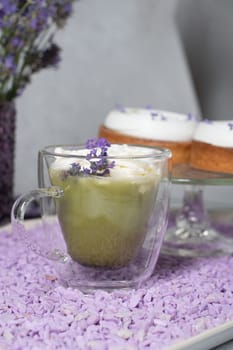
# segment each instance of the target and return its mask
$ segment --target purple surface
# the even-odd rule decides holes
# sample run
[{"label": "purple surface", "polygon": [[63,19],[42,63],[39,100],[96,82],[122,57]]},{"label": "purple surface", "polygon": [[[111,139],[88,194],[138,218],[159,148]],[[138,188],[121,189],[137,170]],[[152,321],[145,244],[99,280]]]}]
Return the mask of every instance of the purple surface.
[{"label": "purple surface", "polygon": [[[91,295],[86,295],[79,291],[61,286],[56,278],[52,263],[27,250],[14,236],[6,232],[1,232],[0,241],[0,348],[13,350],[28,349],[62,349],[113,350],[160,349],[220,324],[228,320],[233,320],[233,256],[224,257],[189,259],[181,259],[169,257],[161,257],[152,278],[141,289],[124,291],[120,290],[109,293],[100,290]],[[39,228],[31,230],[31,234],[38,232]]]}]

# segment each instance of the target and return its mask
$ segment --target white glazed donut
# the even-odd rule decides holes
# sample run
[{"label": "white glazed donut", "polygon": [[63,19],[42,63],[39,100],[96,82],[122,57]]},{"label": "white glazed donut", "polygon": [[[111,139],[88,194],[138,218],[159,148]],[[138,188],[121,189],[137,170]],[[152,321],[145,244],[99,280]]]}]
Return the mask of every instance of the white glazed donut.
[{"label": "white glazed donut", "polygon": [[172,153],[172,163],[174,164],[189,163],[192,139],[195,130],[198,123],[198,118],[190,114],[184,114],[153,109],[149,107],[147,108],[125,108],[121,107],[111,111],[106,117],[99,129],[99,136],[107,138],[111,143],[125,143],[149,146],[152,147],[161,147],[170,149]]},{"label": "white glazed donut", "polygon": [[217,172],[233,174],[233,121],[209,121],[208,120],[200,122],[195,132],[193,139],[191,151],[191,166],[198,169]]},{"label": "white glazed donut", "polygon": [[209,121],[208,120],[200,122],[194,134],[193,140],[210,144],[217,146],[231,148],[233,148],[233,120],[231,121]]},{"label": "white glazed donut", "polygon": [[184,142],[191,141],[195,129],[197,125],[197,118],[190,114],[182,114],[160,110],[136,108],[120,108],[111,111],[107,116],[104,122],[104,126],[109,129],[131,136],[148,139],[165,141]]}]

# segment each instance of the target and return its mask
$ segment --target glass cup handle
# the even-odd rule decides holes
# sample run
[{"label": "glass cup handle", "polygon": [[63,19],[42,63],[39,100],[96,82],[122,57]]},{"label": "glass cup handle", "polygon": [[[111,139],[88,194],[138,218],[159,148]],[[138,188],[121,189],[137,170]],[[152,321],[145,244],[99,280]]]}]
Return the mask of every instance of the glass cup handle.
[{"label": "glass cup handle", "polygon": [[52,187],[35,189],[19,197],[15,202],[12,208],[11,214],[11,218],[12,230],[18,234],[20,234],[23,238],[27,246],[36,253],[40,255],[48,258],[54,260],[59,260],[61,255],[55,256],[57,255],[49,251],[42,251],[36,244],[32,243],[28,233],[24,225],[25,221],[24,217],[31,202],[45,197],[60,198],[63,194],[63,190],[58,187]]}]

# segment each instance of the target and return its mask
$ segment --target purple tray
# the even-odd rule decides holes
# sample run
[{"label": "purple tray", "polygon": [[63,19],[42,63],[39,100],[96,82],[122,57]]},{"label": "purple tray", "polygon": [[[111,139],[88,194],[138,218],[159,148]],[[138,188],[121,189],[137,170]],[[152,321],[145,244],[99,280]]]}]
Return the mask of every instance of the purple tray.
[{"label": "purple tray", "polygon": [[[84,294],[78,290],[67,288],[60,285],[53,268],[53,263],[39,257],[32,252],[28,251],[23,244],[5,229],[2,229],[0,239],[0,348],[13,350],[28,349],[67,349],[108,350],[167,349],[168,347],[214,327],[225,324],[228,320],[233,320],[233,256],[189,259],[161,256],[155,270],[153,277],[141,288],[137,290],[117,290],[110,293],[99,290],[90,295]],[[30,229],[30,234],[40,234],[41,226]]]}]

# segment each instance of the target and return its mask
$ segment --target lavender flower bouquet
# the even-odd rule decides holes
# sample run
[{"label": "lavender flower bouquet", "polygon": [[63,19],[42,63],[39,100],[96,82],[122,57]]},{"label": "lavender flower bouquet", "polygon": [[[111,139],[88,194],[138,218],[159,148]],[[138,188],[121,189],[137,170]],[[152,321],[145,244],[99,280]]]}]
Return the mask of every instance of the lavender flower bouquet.
[{"label": "lavender flower bouquet", "polygon": [[60,59],[60,49],[54,42],[54,37],[57,30],[63,28],[68,18],[71,14],[74,0],[0,0],[0,151],[0,220],[10,212],[13,182],[14,135],[15,119],[15,107],[14,102],[15,98],[21,95],[26,86],[30,81],[33,74],[45,68],[54,67],[56,68]]},{"label": "lavender flower bouquet", "polygon": [[54,42],[54,35],[58,29],[63,27],[71,13],[74,0],[1,0],[0,5],[0,101],[10,101],[21,94],[25,87],[30,81],[31,75],[43,68],[52,67],[56,67],[59,61],[59,48]]}]

